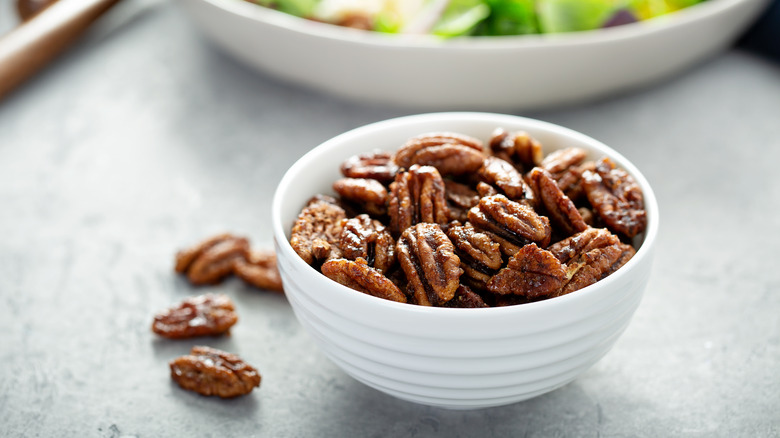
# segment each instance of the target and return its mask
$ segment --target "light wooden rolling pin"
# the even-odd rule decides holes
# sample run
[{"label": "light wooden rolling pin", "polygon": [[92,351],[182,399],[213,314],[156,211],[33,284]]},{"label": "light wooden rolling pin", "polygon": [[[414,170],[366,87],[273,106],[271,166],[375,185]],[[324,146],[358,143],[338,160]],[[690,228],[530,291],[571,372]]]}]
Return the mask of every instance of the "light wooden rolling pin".
[{"label": "light wooden rolling pin", "polygon": [[[24,18],[45,7],[45,9],[33,16],[0,39],[0,99],[34,74],[69,46],[99,17],[121,0],[21,0],[18,9]],[[31,6],[21,3],[36,3]]]}]

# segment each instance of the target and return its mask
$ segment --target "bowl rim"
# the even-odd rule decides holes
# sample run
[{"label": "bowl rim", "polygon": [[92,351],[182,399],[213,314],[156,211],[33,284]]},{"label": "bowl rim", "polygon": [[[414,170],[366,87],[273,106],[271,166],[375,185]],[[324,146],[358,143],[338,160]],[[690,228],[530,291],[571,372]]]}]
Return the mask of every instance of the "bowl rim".
[{"label": "bowl rim", "polygon": [[[574,130],[552,123],[521,116],[484,112],[434,112],[397,117],[364,125],[345,132],[323,142],[299,158],[285,173],[275,190],[271,210],[272,228],[278,256],[292,263],[299,269],[316,275],[332,287],[328,289],[348,300],[367,306],[377,306],[391,312],[418,313],[428,315],[455,315],[459,318],[482,318],[486,315],[493,315],[532,312],[586,299],[620,280],[646,259],[651,257],[659,229],[659,215],[657,199],[647,179],[632,163],[621,154],[598,140]],[[356,291],[329,279],[316,270],[299,257],[290,244],[282,220],[282,206],[285,194],[292,190],[297,175],[317,162],[318,158],[347,141],[367,135],[375,135],[387,130],[397,129],[408,124],[442,122],[451,122],[454,126],[459,121],[485,121],[497,126],[519,123],[529,128],[550,132],[556,135],[579,140],[595,150],[609,156],[618,165],[633,176],[642,190],[648,222],[641,245],[632,259],[614,273],[594,284],[570,294],[550,299],[513,306],[465,309],[440,307],[430,307],[394,302]]]},{"label": "bowl rim", "polygon": [[354,29],[309,20],[271,9],[243,0],[199,0],[217,8],[252,21],[263,23],[314,37],[354,44],[400,48],[474,50],[518,48],[538,48],[552,46],[573,46],[595,44],[635,38],[664,31],[669,28],[684,26],[689,23],[725,13],[744,4],[766,0],[710,0],[690,6],[668,14],[624,25],[592,30],[544,34],[451,38],[447,39],[431,35],[412,35],[392,34]]}]

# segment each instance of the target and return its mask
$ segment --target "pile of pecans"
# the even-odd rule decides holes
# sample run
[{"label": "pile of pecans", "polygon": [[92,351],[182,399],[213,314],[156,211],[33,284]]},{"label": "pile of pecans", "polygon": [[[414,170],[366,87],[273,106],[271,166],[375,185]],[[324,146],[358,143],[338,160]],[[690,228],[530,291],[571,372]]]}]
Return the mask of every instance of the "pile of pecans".
[{"label": "pile of pecans", "polygon": [[314,196],[302,210],[292,228],[290,243],[297,254],[327,277],[353,289],[388,300],[427,306],[460,307],[485,307],[521,304],[568,294],[601,280],[623,266],[636,252],[630,241],[647,227],[643,195],[634,178],[606,157],[588,162],[586,151],[576,148],[561,149],[544,156],[541,144],[524,132],[511,132],[498,128],[486,143],[470,136],[451,132],[428,133],[409,139],[394,153],[376,151],[351,157],[340,166],[343,177],[332,185],[339,199],[323,195]]}]

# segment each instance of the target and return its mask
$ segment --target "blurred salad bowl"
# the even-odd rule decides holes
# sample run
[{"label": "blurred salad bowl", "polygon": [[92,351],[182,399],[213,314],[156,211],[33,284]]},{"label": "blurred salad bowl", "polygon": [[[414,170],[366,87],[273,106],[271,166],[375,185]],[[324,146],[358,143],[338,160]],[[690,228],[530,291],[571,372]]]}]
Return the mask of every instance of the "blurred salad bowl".
[{"label": "blurred salad bowl", "polygon": [[[371,16],[370,24],[376,28],[378,21],[383,32],[367,31],[315,21],[241,0],[179,0],[179,4],[211,40],[245,63],[280,79],[352,100],[369,103],[428,109],[538,109],[592,100],[659,82],[709,57],[732,44],[767,5],[768,0],[711,0],[645,20],[659,11],[667,12],[698,0],[659,0],[654,2],[646,0],[537,0],[533,19],[524,23],[518,18],[501,22],[478,9],[466,9],[463,16],[447,15],[447,8],[409,15],[395,21],[384,16]],[[356,18],[335,10],[319,10],[316,19],[335,21]],[[641,5],[636,7],[595,7],[602,4]],[[360,15],[351,26],[368,27]],[[479,4],[482,0],[441,4]],[[385,0],[363,0],[362,4],[381,3]],[[666,5],[652,12],[648,4]],[[541,33],[508,36],[503,34],[529,32]]]}]

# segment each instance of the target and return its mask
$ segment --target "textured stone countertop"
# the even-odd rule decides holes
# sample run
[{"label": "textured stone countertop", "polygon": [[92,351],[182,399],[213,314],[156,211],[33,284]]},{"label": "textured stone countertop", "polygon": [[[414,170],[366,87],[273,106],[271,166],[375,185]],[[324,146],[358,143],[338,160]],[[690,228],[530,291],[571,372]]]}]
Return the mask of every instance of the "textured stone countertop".
[{"label": "textured stone countertop", "polygon": [[[175,250],[223,229],[246,235],[258,246],[272,244],[269,212],[273,190],[287,167],[309,149],[336,134],[367,123],[419,111],[410,109],[363,106],[307,91],[250,71],[207,43],[174,5],[154,0],[122,3],[73,49],[0,105],[0,436],[83,437],[242,436],[275,437],[668,437],[780,437],[780,159],[780,64],[736,48],[653,87],[583,106],[522,114],[577,129],[616,148],[636,164],[654,185],[661,209],[661,227],[652,276],[643,301],[628,329],[608,355],[573,383],[535,399],[504,407],[463,412],[425,407],[391,398],[348,377],[320,353],[300,326],[283,296],[249,288],[236,280],[200,290],[225,292],[236,300],[241,320],[230,337],[176,342],[158,339],[149,330],[152,314],[197,291],[171,272]],[[239,354],[263,372],[263,386],[248,397],[225,401],[184,392],[170,380],[167,362],[201,342]],[[11,26],[10,0],[2,0],[1,25]]]}]

